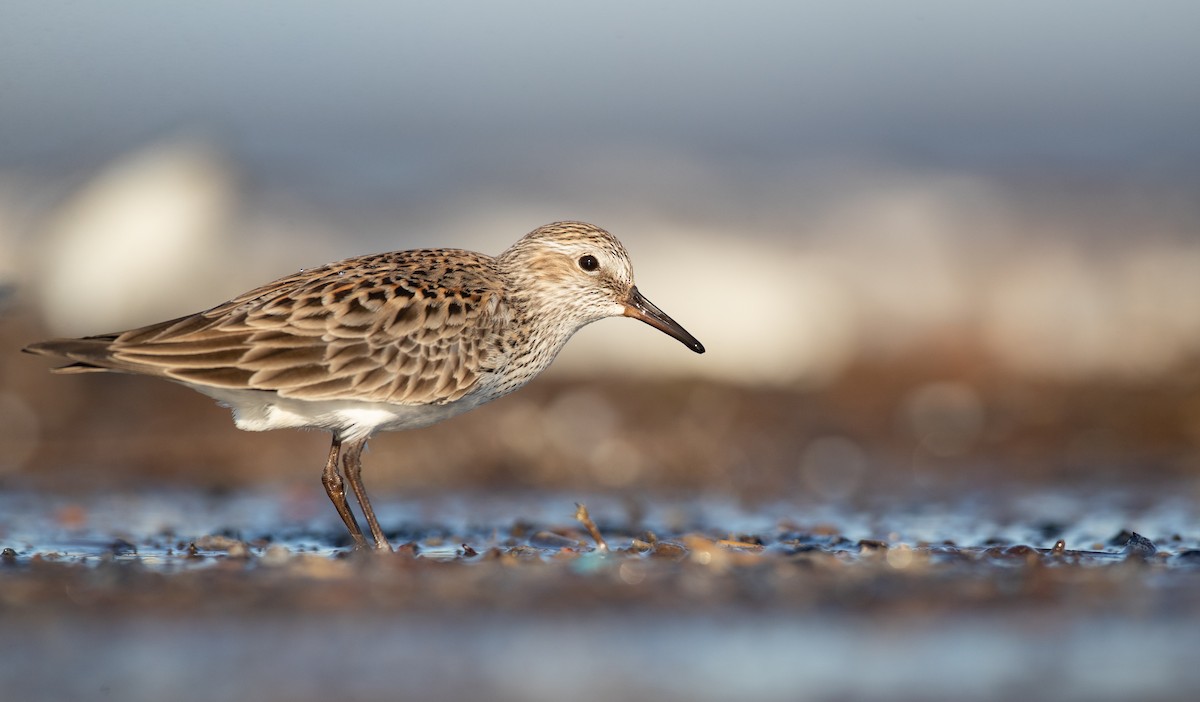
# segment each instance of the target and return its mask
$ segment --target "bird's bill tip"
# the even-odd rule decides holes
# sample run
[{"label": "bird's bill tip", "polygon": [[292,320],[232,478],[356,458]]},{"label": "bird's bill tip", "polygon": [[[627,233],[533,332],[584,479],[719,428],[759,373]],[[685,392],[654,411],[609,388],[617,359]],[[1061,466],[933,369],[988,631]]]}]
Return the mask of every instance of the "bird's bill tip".
[{"label": "bird's bill tip", "polygon": [[637,319],[665,333],[679,341],[696,353],[701,354],[705,352],[704,346],[681,326],[647,299],[634,287],[631,291],[625,305],[625,316]]}]

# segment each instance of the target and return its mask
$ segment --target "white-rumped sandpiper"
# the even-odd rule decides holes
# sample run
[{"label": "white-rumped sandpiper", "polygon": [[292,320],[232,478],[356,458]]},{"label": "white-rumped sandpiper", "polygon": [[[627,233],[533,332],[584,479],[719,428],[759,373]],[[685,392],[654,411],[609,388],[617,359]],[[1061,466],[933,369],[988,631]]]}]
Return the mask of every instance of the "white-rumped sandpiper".
[{"label": "white-rumped sandpiper", "polygon": [[346,499],[339,462],[379,549],[390,548],[371,506],[361,478],[361,453],[373,432],[423,427],[448,419],[518,389],[547,367],[571,336],[584,325],[608,317],[629,315],[674,337],[699,354],[705,350],[698,341],[636,289],[630,259],[623,245],[605,230],[583,222],[558,222],[535,229],[497,257],[456,249],[409,250],[353,258],[292,274],[203,312],[124,332],[32,344],[24,351],[71,360],[58,373],[125,371],[173,380],[212,397],[232,409],[237,428],[253,431],[287,428],[317,428],[332,431],[333,439],[322,477],[326,491],[359,549],[367,543]]}]

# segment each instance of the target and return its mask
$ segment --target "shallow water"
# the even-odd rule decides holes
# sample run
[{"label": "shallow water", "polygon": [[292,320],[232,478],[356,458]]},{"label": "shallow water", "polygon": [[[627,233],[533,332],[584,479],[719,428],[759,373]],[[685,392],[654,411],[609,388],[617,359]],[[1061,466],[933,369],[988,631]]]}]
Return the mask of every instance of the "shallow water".
[{"label": "shallow water", "polygon": [[[1001,545],[1051,549],[1059,539],[1080,558],[1107,561],[1122,555],[1128,533],[1136,533],[1152,542],[1159,560],[1169,567],[1182,561],[1174,557],[1200,548],[1200,508],[1187,489],[1178,491],[1097,491],[1073,493],[1051,490],[924,499],[877,497],[854,505],[781,501],[743,505],[721,498],[583,496],[548,493],[434,495],[379,503],[376,509],[393,545],[413,544],[421,557],[452,555],[467,543],[476,551],[522,546],[553,555],[568,547],[573,553],[586,554],[595,545],[574,517],[575,503],[582,501],[615,550],[649,534],[671,541],[694,536],[757,542],[769,551],[801,545],[814,546],[825,553],[858,554],[863,540],[936,552],[976,552]],[[86,497],[24,491],[0,493],[0,538],[19,564],[36,557],[83,563],[117,557],[151,568],[175,566],[226,553],[228,543],[242,542],[250,556],[261,555],[270,545],[294,552],[334,556],[350,543],[333,511],[318,490],[209,494],[175,491],[105,493]],[[563,541],[529,539],[540,532],[556,534]]]},{"label": "shallow water", "polygon": [[399,552],[374,558],[349,553],[332,509],[303,490],[209,496],[182,492],[114,493],[83,498],[27,491],[0,494],[0,613],[0,679],[7,699],[465,699],[923,699],[1187,699],[1199,693],[1200,607],[1200,513],[1183,488],[1158,494],[1037,492],[962,496],[948,500],[881,499],[852,506],[783,501],[745,506],[719,499],[585,497],[610,551],[602,553],[575,516],[576,494],[441,495],[379,502],[379,514]]}]

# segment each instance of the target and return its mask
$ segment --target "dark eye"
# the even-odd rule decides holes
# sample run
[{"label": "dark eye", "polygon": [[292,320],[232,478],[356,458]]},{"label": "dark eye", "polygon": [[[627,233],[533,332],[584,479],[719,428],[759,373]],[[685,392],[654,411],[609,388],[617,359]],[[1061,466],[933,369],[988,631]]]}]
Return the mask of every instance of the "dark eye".
[{"label": "dark eye", "polygon": [[580,268],[588,272],[592,272],[598,269],[600,264],[596,257],[592,255],[583,255],[578,261]]}]

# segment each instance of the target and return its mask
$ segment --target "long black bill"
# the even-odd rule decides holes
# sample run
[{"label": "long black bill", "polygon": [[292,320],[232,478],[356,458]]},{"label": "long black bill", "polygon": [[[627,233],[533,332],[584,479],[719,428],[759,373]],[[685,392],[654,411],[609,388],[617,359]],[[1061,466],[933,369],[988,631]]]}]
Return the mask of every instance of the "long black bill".
[{"label": "long black bill", "polygon": [[640,320],[678,340],[693,351],[700,354],[705,352],[704,346],[681,326],[643,296],[636,287],[632,287],[626,303],[625,315]]}]

